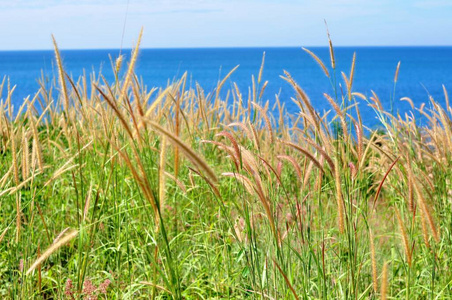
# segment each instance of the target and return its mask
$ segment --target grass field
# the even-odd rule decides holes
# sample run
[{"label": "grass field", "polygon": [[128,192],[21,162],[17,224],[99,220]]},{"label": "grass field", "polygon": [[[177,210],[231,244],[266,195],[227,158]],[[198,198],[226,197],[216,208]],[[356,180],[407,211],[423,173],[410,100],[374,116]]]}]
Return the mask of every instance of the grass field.
[{"label": "grass field", "polygon": [[[332,105],[328,117],[315,110],[309,98],[287,72],[283,77],[293,89],[293,100],[299,107],[299,113],[293,116],[286,114],[282,99],[265,100],[262,95],[266,85],[262,80],[263,67],[253,80],[249,95],[230,83],[227,74],[214,91],[204,91],[198,86],[189,89],[186,76],[166,87],[147,89],[133,73],[139,42],[126,65],[119,58],[112,63],[117,80],[107,83],[100,74],[73,79],[66,75],[55,43],[58,77],[54,87],[45,86],[19,108],[10,104],[12,90],[4,80],[0,122],[0,298],[23,299],[261,299],[452,299],[451,243],[452,209],[452,112],[445,87],[446,108],[431,99],[425,107],[411,108],[424,116],[426,126],[421,126],[412,113],[394,116],[383,110],[377,95],[368,98],[353,90],[354,60],[345,74],[336,69],[333,49],[330,43],[331,62],[324,62],[307,50],[332,83],[332,93],[323,97]],[[383,128],[371,131],[362,124],[358,105],[371,105]],[[393,85],[397,83],[398,66]],[[341,81],[342,93],[337,87]]]}]

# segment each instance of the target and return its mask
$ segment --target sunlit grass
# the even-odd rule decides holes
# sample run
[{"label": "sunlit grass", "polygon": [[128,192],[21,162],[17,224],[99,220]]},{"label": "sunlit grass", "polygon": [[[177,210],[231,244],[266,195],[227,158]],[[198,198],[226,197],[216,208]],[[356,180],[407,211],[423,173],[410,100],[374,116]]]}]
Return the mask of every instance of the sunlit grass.
[{"label": "sunlit grass", "polygon": [[[122,66],[122,57],[113,63],[116,81],[107,83],[102,77],[73,79],[66,74],[55,43],[59,82],[52,94],[43,83],[40,91],[18,108],[11,104],[12,90],[4,84],[0,112],[0,297],[7,298],[125,299],[172,298],[180,299],[241,298],[297,299],[314,298],[348,299],[389,298],[451,298],[452,273],[448,267],[452,250],[450,229],[452,225],[451,145],[452,127],[448,95],[444,87],[446,108],[431,98],[429,107],[416,108],[429,122],[422,127],[411,113],[395,116],[384,111],[376,93],[369,98],[353,90],[355,55],[349,73],[337,71],[331,42],[331,69],[313,53],[308,51],[331,81],[332,92],[315,101],[329,101],[332,110],[324,115],[315,109],[309,97],[287,72],[282,76],[294,90],[292,99],[265,99],[264,59],[256,80],[252,78],[250,92],[242,92],[233,83],[228,90],[230,72],[212,92],[187,84],[187,74],[167,87],[147,89],[133,72],[139,44],[134,50],[127,66]],[[364,105],[371,105],[385,130],[369,130],[362,122],[358,109]],[[282,103],[293,100],[300,110],[295,116],[287,114]]]}]

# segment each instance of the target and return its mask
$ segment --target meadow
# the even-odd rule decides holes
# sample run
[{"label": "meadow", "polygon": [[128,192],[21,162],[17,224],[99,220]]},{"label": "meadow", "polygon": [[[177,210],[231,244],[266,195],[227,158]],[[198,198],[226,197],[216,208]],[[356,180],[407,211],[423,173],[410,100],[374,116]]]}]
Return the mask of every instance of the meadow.
[{"label": "meadow", "polygon": [[[384,110],[378,95],[367,96],[353,89],[355,57],[346,71],[337,70],[333,47],[330,40],[330,62],[325,62],[305,48],[307,54],[331,82],[332,92],[315,99],[328,102],[332,109],[325,113],[317,111],[300,85],[286,72],[281,76],[293,90],[292,99],[266,98],[264,77],[265,55],[260,71],[253,77],[248,91],[242,91],[228,79],[234,70],[220,80],[214,91],[204,91],[200,85],[189,86],[186,74],[167,86],[148,89],[134,72],[139,46],[139,40],[126,65],[121,56],[111,61],[117,80],[108,83],[99,73],[73,79],[66,72],[55,42],[55,55],[59,74],[51,86],[41,81],[41,89],[16,108],[12,104],[13,87],[4,79],[0,117],[0,297],[4,299],[406,299],[452,299],[451,244],[452,212],[452,109],[444,86],[445,108],[432,98],[416,108],[408,97],[390,100],[411,102],[412,112],[402,114]],[[361,119],[359,105],[372,107],[381,124],[379,129],[368,129]],[[289,116],[284,107],[284,101],[292,101],[300,107],[297,114]],[[399,69],[397,65],[393,83],[395,91]],[[420,114],[425,119],[421,124],[415,116]]]}]

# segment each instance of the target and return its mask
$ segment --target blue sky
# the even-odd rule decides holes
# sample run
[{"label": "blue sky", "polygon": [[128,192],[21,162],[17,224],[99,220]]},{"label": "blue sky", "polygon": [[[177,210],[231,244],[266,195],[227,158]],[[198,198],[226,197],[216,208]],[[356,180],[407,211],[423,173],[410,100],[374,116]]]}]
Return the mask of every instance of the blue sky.
[{"label": "blue sky", "polygon": [[[123,47],[130,48],[136,39],[141,27],[144,27],[143,48],[182,47],[314,46],[327,46],[324,19],[328,22],[334,45],[452,45],[452,0],[320,0],[314,1],[294,0],[129,0],[127,19],[123,43]],[[50,34],[54,34],[61,49],[104,48],[120,48],[128,0],[0,0],[0,50],[35,49],[52,49]]]}]

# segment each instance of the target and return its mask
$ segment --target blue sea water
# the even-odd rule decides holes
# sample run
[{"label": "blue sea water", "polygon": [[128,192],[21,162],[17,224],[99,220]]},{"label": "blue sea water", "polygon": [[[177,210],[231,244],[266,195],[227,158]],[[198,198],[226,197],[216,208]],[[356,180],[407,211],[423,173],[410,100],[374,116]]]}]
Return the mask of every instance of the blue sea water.
[{"label": "blue sea water", "polygon": [[[205,48],[203,49],[141,49],[136,71],[148,87],[165,86],[169,80],[177,79],[187,70],[190,84],[193,88],[197,81],[208,92],[212,91],[219,79],[226,75],[233,67],[240,65],[225,87],[230,87],[231,82],[236,82],[243,94],[247,95],[253,73],[257,78],[264,50],[266,54],[263,81],[269,81],[263,100],[274,102],[275,94],[279,94],[290,113],[297,113],[297,108],[290,99],[293,95],[293,89],[280,77],[286,69],[307,93],[316,108],[320,111],[332,109],[323,97],[323,93],[335,94],[330,82],[316,62],[300,48]],[[349,75],[353,53],[356,52],[356,64],[353,90],[371,96],[371,90],[376,92],[385,108],[389,109],[394,89],[393,79],[397,63],[402,61],[395,93],[394,112],[398,111],[403,114],[410,109],[409,103],[398,100],[402,97],[410,97],[417,106],[428,102],[430,94],[436,101],[444,105],[443,84],[452,91],[452,47],[335,47],[337,84],[343,84],[340,70]],[[0,56],[0,77],[8,76],[11,84],[17,86],[13,96],[13,102],[17,107],[27,95],[32,95],[39,89],[38,80],[43,75],[49,82],[56,74],[53,51],[1,51]],[[75,78],[85,73],[101,71],[107,79],[113,81],[113,73],[111,69],[110,57],[116,57],[120,50],[62,50],[61,54],[63,59],[65,70]],[[377,124],[375,115],[365,102],[360,102],[360,108],[365,122],[370,126]],[[325,47],[314,47],[309,49],[315,53],[330,67],[329,56],[329,49]],[[121,52],[130,58],[130,49]],[[6,96],[5,88],[1,98]]]}]

